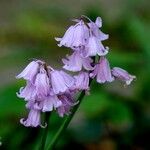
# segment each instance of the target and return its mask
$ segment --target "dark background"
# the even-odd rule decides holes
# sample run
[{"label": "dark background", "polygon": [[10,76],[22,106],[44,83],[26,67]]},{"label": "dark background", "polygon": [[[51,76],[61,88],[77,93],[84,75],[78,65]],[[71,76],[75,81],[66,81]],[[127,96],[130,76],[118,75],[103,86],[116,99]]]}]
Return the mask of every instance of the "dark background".
[{"label": "dark background", "polygon": [[[68,129],[61,138],[56,149],[97,150],[145,150],[149,149],[150,117],[150,58],[150,12],[148,0],[78,0],[18,0],[0,0],[0,138],[1,144],[0,149],[18,150],[37,149],[41,139],[41,129],[26,128],[19,123],[20,118],[27,116],[27,112],[25,108],[25,102],[15,96],[20,87],[25,85],[24,81],[15,79],[15,76],[34,58],[45,60],[48,63],[53,67],[60,69],[62,65],[61,59],[67,54],[71,54],[71,50],[57,47],[57,43],[53,37],[61,37],[67,28],[72,24],[71,19],[79,16],[83,14],[94,20],[97,16],[101,16],[103,20],[103,24],[102,31],[109,34],[110,39],[102,43],[110,47],[110,52],[108,56],[111,66],[118,66],[127,70],[132,74],[137,75],[137,80],[132,83],[129,87],[124,87],[123,83],[117,82],[102,85],[94,83],[92,84],[91,95],[86,97],[83,101],[79,110],[72,121]],[[50,140],[62,121],[55,113],[53,113],[50,128],[48,141]]]}]

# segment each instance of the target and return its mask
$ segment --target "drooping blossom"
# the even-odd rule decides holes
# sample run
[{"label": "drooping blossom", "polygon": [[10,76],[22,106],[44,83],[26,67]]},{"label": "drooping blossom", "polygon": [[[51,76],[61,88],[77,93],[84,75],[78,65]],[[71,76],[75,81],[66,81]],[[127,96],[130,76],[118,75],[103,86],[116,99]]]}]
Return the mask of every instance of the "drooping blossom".
[{"label": "drooping blossom", "polygon": [[32,62],[28,64],[26,68],[18,75],[15,77],[19,79],[20,78],[24,78],[25,80],[29,80],[30,82],[34,82],[36,74],[37,74],[40,66],[39,62],[40,63],[42,62],[36,61],[32,61]]},{"label": "drooping blossom", "polygon": [[[50,91],[50,83],[48,75],[42,64],[40,67],[39,65],[39,70],[36,74],[34,78],[36,79],[34,80],[36,81],[32,82],[29,80],[27,80],[27,84],[26,87],[23,88],[23,86],[20,90],[18,94],[17,92],[17,95],[18,97],[23,98],[28,101],[28,100],[32,101],[36,99],[42,99],[49,95]],[[32,73],[32,70],[31,71]]]},{"label": "drooping blossom", "polygon": [[54,110],[62,105],[62,103],[59,99],[57,95],[52,95],[54,96],[49,95],[51,96],[48,96],[45,100],[40,102],[40,107],[43,113],[44,112],[48,112]]},{"label": "drooping blossom", "polygon": [[89,73],[85,72],[82,72],[78,74],[79,75],[74,76],[75,80],[75,84],[73,88],[79,90],[89,90]]},{"label": "drooping blossom", "polygon": [[40,111],[39,110],[31,109],[29,113],[28,118],[25,120],[23,117],[20,121],[20,123],[27,127],[36,127],[41,126],[41,125]]},{"label": "drooping blossom", "polygon": [[87,39],[89,38],[89,32],[88,28],[82,20],[74,26],[75,30],[74,31],[72,44],[71,48],[76,48],[81,47],[87,43]]},{"label": "drooping blossom", "polygon": [[63,71],[53,70],[48,74],[50,74],[50,78],[52,87],[54,93],[57,94],[62,93],[66,91],[71,87],[73,86],[74,82],[74,78],[68,74]]},{"label": "drooping blossom", "polygon": [[90,28],[90,30],[93,35],[94,36],[101,41],[105,40],[109,38],[109,35],[108,34],[104,34],[99,28],[103,27],[102,26],[102,21],[100,17],[97,17],[96,21],[95,22],[95,23],[91,21],[89,24],[88,22],[88,24]]},{"label": "drooping blossom", "polygon": [[[27,84],[26,86],[21,88],[19,92],[17,94],[18,97],[23,98],[27,101],[26,107],[30,110],[28,117],[25,121],[25,119],[21,119],[20,122],[25,126],[30,127],[28,126],[35,127],[36,127],[40,125],[40,112],[43,111],[43,112],[48,111],[52,111],[54,107],[54,109],[55,109],[61,105],[63,103],[59,100],[56,100],[59,98],[54,98],[58,96],[50,96],[51,89],[50,85],[50,81],[47,70],[45,70],[45,65],[43,62],[39,61],[33,61],[26,67],[22,73],[17,76],[17,78],[23,78],[26,80]],[[66,77],[64,77],[64,79],[67,83],[66,78]]]},{"label": "drooping blossom", "polygon": [[[32,71],[34,71],[34,79],[29,80],[23,77],[26,81],[27,85],[26,86],[21,88],[19,92],[17,94],[18,97],[23,98],[27,101],[26,106],[26,108],[30,110],[29,114],[27,119],[21,119],[21,123],[26,126],[36,127],[40,125],[40,114],[41,112],[45,112],[55,110],[58,108],[62,110],[63,109],[64,109],[63,114],[67,114],[71,108],[72,104],[73,105],[71,96],[67,96],[70,94],[65,94],[63,97],[62,95],[71,89],[71,88],[74,84],[74,79],[75,78],[61,70],[60,71],[56,70],[55,70],[49,66],[48,66],[43,62],[38,60],[37,62],[39,66],[38,67],[37,71],[35,73],[34,67],[32,70],[32,67],[28,69],[25,69],[29,71],[28,74],[32,74],[33,75]],[[60,97],[61,94],[61,99]]]},{"label": "drooping blossom", "polygon": [[60,47],[63,46],[67,47],[71,47],[72,41],[73,39],[74,27],[73,25],[69,27],[68,30],[67,30],[62,38],[55,38],[56,41],[61,42],[57,45]]},{"label": "drooping blossom", "polygon": [[108,60],[104,57],[101,57],[99,62],[100,63],[96,64],[94,71],[91,73],[90,74],[90,75],[93,79],[96,75],[96,79],[98,83],[112,82],[114,79],[111,73],[111,71]]},{"label": "drooping blossom", "polygon": [[65,93],[61,95],[59,95],[59,99],[61,100],[62,104],[61,106],[57,108],[57,111],[60,117],[63,117],[65,115],[69,115],[71,112],[72,107],[76,105],[78,102],[76,102],[73,96],[74,96],[74,93],[68,92]]},{"label": "drooping blossom", "polygon": [[[83,50],[83,54],[87,57],[90,56],[94,56],[97,54],[101,56],[105,55],[108,53],[108,49],[106,46],[106,48],[102,45],[101,41],[108,39],[108,35],[103,33],[103,32],[98,29],[102,26],[102,21],[100,17],[97,17],[96,21],[94,22],[92,22],[88,17],[89,23],[85,23],[81,17],[81,19],[77,19],[74,21],[78,22],[73,26],[73,25],[66,31],[65,35],[61,38],[54,38],[59,42],[61,42],[57,45],[62,46],[62,45],[64,46],[72,48],[74,50]],[[88,18],[85,16],[84,16],[84,17]],[[85,49],[85,54],[84,52]]]},{"label": "drooping blossom", "polygon": [[104,47],[100,40],[97,38],[96,37],[96,36],[91,35],[89,39],[88,38],[88,42],[86,46],[85,45],[85,49],[82,50],[82,54],[84,57],[95,56],[98,54],[99,56],[103,56],[107,54],[108,52],[109,47],[108,49],[108,47]]},{"label": "drooping blossom", "polygon": [[125,81],[125,82],[128,86],[133,80],[133,79],[137,78],[135,76],[131,75],[125,70],[121,68],[117,67],[114,67],[112,70],[112,75],[116,78],[120,80]]},{"label": "drooping blossom", "polygon": [[79,51],[74,51],[74,53],[72,55],[67,57],[67,59],[62,59],[62,60],[65,65],[63,67],[64,69],[75,72],[80,71],[81,71],[82,67],[83,68],[87,70],[93,70],[93,66],[92,68],[91,63],[94,61],[89,57],[85,58],[82,56],[81,56]]},{"label": "drooping blossom", "polygon": [[89,29],[89,38],[84,48],[85,49],[82,49],[83,56],[85,57],[92,56],[96,56],[98,54],[99,56],[103,56],[107,54],[108,52],[109,47],[108,49],[108,47],[104,47],[101,41],[108,39],[108,35],[103,33],[99,28],[102,26],[102,21],[100,17],[97,17],[96,21],[94,22],[90,21],[90,23],[88,23]]},{"label": "drooping blossom", "polygon": [[55,38],[57,42],[58,41],[61,42],[57,45],[59,46],[64,46],[72,48],[76,48],[81,47],[85,45],[89,36],[89,32],[88,28],[83,21],[84,20],[80,20],[79,22],[74,25],[73,25],[70,27],[69,28],[66,32],[62,38]]},{"label": "drooping blossom", "polygon": [[31,109],[40,110],[42,112],[49,112],[53,110],[57,110],[55,109],[59,107],[63,104],[62,103],[59,99],[57,95],[50,95],[48,96],[44,99],[37,100],[33,101],[28,101],[26,105],[26,108]]},{"label": "drooping blossom", "polygon": [[[93,35],[97,37],[95,38],[97,38],[101,41],[105,40],[109,38],[109,35],[102,32],[99,28],[103,27],[102,26],[102,21],[101,17],[97,17],[95,21],[96,22],[91,21],[87,16],[82,15],[81,19],[86,19],[90,22],[87,23],[86,21],[86,23],[89,29],[89,34],[91,31]],[[80,22],[80,19],[74,19],[75,22]]]}]

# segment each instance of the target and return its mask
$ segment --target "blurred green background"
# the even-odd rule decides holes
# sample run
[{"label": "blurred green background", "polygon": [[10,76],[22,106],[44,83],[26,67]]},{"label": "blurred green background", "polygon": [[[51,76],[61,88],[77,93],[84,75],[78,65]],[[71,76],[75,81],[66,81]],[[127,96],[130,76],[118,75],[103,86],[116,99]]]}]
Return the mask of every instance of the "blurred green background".
[{"label": "blurred green background", "polygon": [[[56,68],[61,68],[62,64],[61,59],[71,52],[68,48],[58,48],[54,37],[61,37],[67,28],[72,24],[71,19],[79,16],[83,14],[94,20],[97,16],[101,16],[103,20],[103,24],[102,31],[109,34],[111,38],[103,43],[111,48],[108,57],[112,66],[119,66],[127,70],[132,74],[137,75],[137,80],[130,86],[125,88],[121,82],[116,82],[103,85],[97,84],[93,82],[90,96],[86,96],[79,110],[72,121],[68,129],[63,135],[57,145],[56,149],[61,150],[65,149],[88,150],[149,150],[150,130],[150,54],[150,16],[149,1],[139,0],[54,0],[0,0],[0,145],[0,149],[9,150],[36,150],[41,139],[41,129],[26,128],[19,123],[20,118],[27,116],[27,112],[25,108],[25,102],[16,97],[16,93],[22,85],[26,84],[22,81],[15,80],[15,76],[30,62],[32,58],[42,59]],[[62,121],[55,113],[53,113],[50,128],[48,140],[50,140]]]}]

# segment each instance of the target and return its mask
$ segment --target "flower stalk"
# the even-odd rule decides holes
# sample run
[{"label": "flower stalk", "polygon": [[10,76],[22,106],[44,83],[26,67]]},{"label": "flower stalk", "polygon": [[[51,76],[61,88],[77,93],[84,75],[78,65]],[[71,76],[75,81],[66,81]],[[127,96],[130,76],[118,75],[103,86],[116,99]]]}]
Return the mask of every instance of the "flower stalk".
[{"label": "flower stalk", "polygon": [[39,146],[39,150],[42,150],[40,149],[44,150],[45,149],[45,145],[48,133],[49,127],[49,122],[51,114],[51,112],[46,112],[44,120],[45,120],[46,124],[46,128],[42,129],[44,130],[43,133],[43,134],[40,147]]},{"label": "flower stalk", "polygon": [[[47,150],[53,150],[58,140],[62,134],[68,126],[74,116],[82,101],[85,96],[85,90],[81,92],[79,98],[78,99],[79,103],[76,105],[74,107],[71,114],[65,118],[62,124],[58,130],[49,144],[46,149]],[[89,81],[92,82],[92,80]]]}]

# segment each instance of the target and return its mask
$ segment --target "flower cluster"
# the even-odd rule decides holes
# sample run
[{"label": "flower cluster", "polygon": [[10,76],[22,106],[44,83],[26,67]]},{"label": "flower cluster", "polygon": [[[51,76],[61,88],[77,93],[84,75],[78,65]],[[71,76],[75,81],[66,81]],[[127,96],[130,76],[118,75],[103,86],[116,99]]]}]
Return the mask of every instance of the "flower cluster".
[{"label": "flower cluster", "polygon": [[[114,67],[112,70],[106,57],[108,53],[109,48],[104,46],[101,41],[108,39],[108,35],[103,33],[99,28],[103,27],[102,26],[102,21],[100,17],[97,17],[96,21],[94,22],[85,16],[82,16],[81,19],[77,19],[74,21],[78,22],[76,24],[71,26],[66,32],[62,38],[54,38],[59,42],[58,46],[63,46],[68,47],[72,49],[73,53],[71,56],[67,56],[67,59],[62,60],[64,64],[63,68],[67,70],[75,72],[80,70],[81,72],[82,68],[87,71],[90,71],[89,76],[92,78],[96,77],[96,81],[99,83],[111,82],[115,80],[115,79],[119,79],[126,82],[128,86],[135,77],[131,75],[126,71],[118,67]],[[100,56],[99,62],[97,64],[93,64],[93,61],[91,57],[96,56],[96,55]],[[88,21],[83,21],[86,19]]]},{"label": "flower cluster", "polygon": [[29,65],[15,78],[21,78],[25,79],[27,83],[26,87],[22,87],[17,95],[18,97],[23,98],[27,102],[26,104],[26,108],[30,110],[29,114],[27,119],[21,119],[20,122],[24,125],[28,127],[29,126],[36,127],[40,125],[41,127],[41,121],[40,116],[41,112],[45,112],[49,111],[56,110],[61,117],[65,116],[63,115],[65,114],[69,114],[70,112],[71,107],[75,105],[76,103],[73,97],[75,93],[75,89],[74,91],[72,90],[71,92],[70,88],[73,87],[75,81],[74,78],[63,71],[54,70],[52,67],[46,65],[43,61],[36,60],[29,63]]},{"label": "flower cluster", "polygon": [[[126,71],[118,67],[111,68],[108,61],[106,57],[109,51],[109,48],[104,46],[101,41],[108,39],[108,35],[103,33],[99,28],[103,27],[102,26],[102,21],[100,17],[97,17],[95,23],[85,16],[83,16],[79,19],[74,20],[76,23],[70,27],[68,29],[62,38],[54,38],[59,42],[58,47],[64,46],[70,48],[73,52],[73,54],[69,56],[67,55],[65,59],[61,59],[64,64],[63,69],[74,72],[78,72],[78,74],[74,76],[68,74],[62,70],[58,71],[49,66],[47,66],[45,62],[39,60],[35,60],[30,63],[16,78],[24,78],[27,83],[26,87],[22,87],[17,95],[22,98],[27,102],[26,108],[30,110],[29,114],[27,119],[21,119],[21,123],[26,126],[36,127],[40,125],[41,127],[41,121],[40,116],[41,112],[45,112],[55,110],[58,112],[59,116],[63,117],[65,114],[69,114],[72,107],[78,103],[75,101],[74,96],[78,91],[84,90],[88,92],[90,90],[89,85],[89,80],[96,78],[96,81],[99,83],[111,82],[117,79],[124,81],[128,86],[136,76],[131,75]],[[99,61],[95,64],[94,58],[99,55]]]}]

